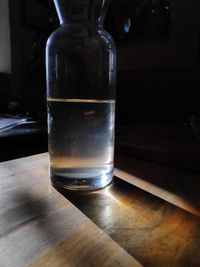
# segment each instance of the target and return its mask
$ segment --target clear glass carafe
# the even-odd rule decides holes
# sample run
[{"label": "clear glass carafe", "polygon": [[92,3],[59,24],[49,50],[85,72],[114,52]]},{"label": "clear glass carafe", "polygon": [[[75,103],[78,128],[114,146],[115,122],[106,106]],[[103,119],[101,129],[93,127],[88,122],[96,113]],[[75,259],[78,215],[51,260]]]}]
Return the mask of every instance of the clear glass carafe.
[{"label": "clear glass carafe", "polygon": [[46,51],[47,93],[48,109],[48,131],[50,163],[50,175],[53,185],[62,189],[71,190],[93,190],[101,188],[111,183],[113,177],[114,139],[115,117],[115,94],[116,72],[116,51],[114,42],[112,38],[103,28],[104,19],[109,0],[54,0],[60,22],[60,26],[48,39]]}]

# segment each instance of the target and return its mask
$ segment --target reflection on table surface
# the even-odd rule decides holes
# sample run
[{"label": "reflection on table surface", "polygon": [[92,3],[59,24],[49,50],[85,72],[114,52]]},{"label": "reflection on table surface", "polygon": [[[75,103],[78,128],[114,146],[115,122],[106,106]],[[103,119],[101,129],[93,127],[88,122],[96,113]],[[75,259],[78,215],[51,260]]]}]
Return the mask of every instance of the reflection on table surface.
[{"label": "reflection on table surface", "polygon": [[154,267],[159,266],[200,266],[200,258],[196,256],[197,249],[200,245],[200,221],[198,217],[187,212],[136,187],[116,177],[115,177],[112,185],[102,190],[91,193],[61,193],[69,200],[90,219],[102,229],[107,234],[128,252],[136,258],[141,263],[145,266],[150,266]]}]

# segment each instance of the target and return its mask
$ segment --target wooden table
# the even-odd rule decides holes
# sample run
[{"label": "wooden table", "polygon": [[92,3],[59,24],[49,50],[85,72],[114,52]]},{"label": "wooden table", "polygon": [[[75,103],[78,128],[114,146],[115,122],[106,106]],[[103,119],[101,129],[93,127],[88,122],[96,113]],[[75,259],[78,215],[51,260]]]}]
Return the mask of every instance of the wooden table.
[{"label": "wooden table", "polygon": [[109,187],[94,193],[75,195],[69,194],[64,196],[57,192],[50,184],[48,176],[48,157],[47,153],[2,163],[0,165],[0,267],[19,267],[23,266],[40,267],[47,266],[60,267],[67,266],[71,267],[80,266],[115,267],[120,266],[127,267],[131,266],[164,267],[200,267],[200,217],[200,184],[198,175],[193,174],[157,165],[123,157],[116,157],[116,166],[114,183]]}]

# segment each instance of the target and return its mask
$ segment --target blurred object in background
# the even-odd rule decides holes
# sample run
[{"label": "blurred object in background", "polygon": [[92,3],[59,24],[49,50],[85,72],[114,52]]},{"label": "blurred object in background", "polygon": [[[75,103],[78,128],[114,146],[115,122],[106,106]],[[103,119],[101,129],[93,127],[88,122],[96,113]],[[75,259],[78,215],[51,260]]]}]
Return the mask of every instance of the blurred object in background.
[{"label": "blurred object in background", "polygon": [[10,97],[10,75],[5,73],[0,73],[0,113],[8,111],[7,110],[9,105]]},{"label": "blurred object in background", "polygon": [[195,134],[199,137],[200,137],[200,115],[194,115],[190,117],[190,123],[193,130]]},{"label": "blurred object in background", "polygon": [[136,1],[129,0],[121,1],[117,0],[112,2],[113,4],[110,9],[110,15],[113,19],[113,25],[109,28],[117,41],[129,40],[140,41],[140,42],[160,39],[164,39],[168,37],[170,33],[170,23],[171,5],[170,0],[134,0]]}]

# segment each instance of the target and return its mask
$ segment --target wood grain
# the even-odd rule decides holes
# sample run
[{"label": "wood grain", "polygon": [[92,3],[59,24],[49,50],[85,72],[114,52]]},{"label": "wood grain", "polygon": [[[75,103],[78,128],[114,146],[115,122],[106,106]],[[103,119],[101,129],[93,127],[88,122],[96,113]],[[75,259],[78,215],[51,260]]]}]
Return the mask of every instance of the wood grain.
[{"label": "wood grain", "polygon": [[50,249],[46,252],[37,260],[33,263],[29,265],[29,267],[52,266],[58,267],[67,266],[71,267],[74,266],[100,266],[112,267],[121,266],[134,266],[136,267],[143,266],[138,263],[119,246],[111,239],[107,236],[99,229],[92,223],[88,223],[81,229],[76,231],[70,238],[66,239],[58,245]]},{"label": "wood grain", "polygon": [[71,267],[78,266],[130,266],[137,267],[141,266],[138,262],[68,201],[51,187],[48,177],[48,165],[47,154],[21,159],[0,164],[0,263],[0,267],[45,266],[50,266],[54,267],[63,266],[67,266]]},{"label": "wood grain", "polygon": [[183,209],[196,215],[200,216],[200,175],[186,171],[149,162],[119,155],[115,155],[115,175],[120,178],[138,187]]},{"label": "wood grain", "polygon": [[115,177],[113,184],[109,187],[103,190],[90,194],[75,195],[64,192],[64,195],[107,234],[135,258],[144,266],[153,267],[158,267],[162,266],[167,267],[200,266],[200,258],[198,254],[198,249],[200,246],[200,221],[199,217],[185,211],[130,184],[122,180]]},{"label": "wood grain", "polygon": [[[63,193],[66,198],[53,189],[48,178],[48,159],[47,154],[43,154],[7,162],[0,163],[0,267],[16,267],[27,266],[31,267],[50,266],[60,267],[65,266],[73,267],[78,266],[114,266],[181,267],[200,267],[199,251],[200,243],[200,219],[190,208],[186,211],[186,193],[191,191],[185,191],[185,198],[182,203],[177,205],[176,190],[171,193],[165,188],[165,184],[156,192],[157,185],[153,189],[153,183],[163,178],[160,165],[146,165],[146,172],[139,172],[144,163],[137,161],[130,161],[121,158],[121,167],[116,170],[121,179],[115,177],[113,184],[105,189],[91,193],[79,194]],[[152,176],[158,174],[150,187],[150,180],[147,180],[147,173],[151,170]],[[177,175],[176,170],[168,169],[168,174]],[[153,194],[134,186],[134,183],[146,190],[152,191]],[[183,176],[190,178],[190,173],[181,172]],[[170,195],[169,199],[170,203],[164,200],[167,196],[168,191]],[[168,178],[163,174],[164,180]]]}]

